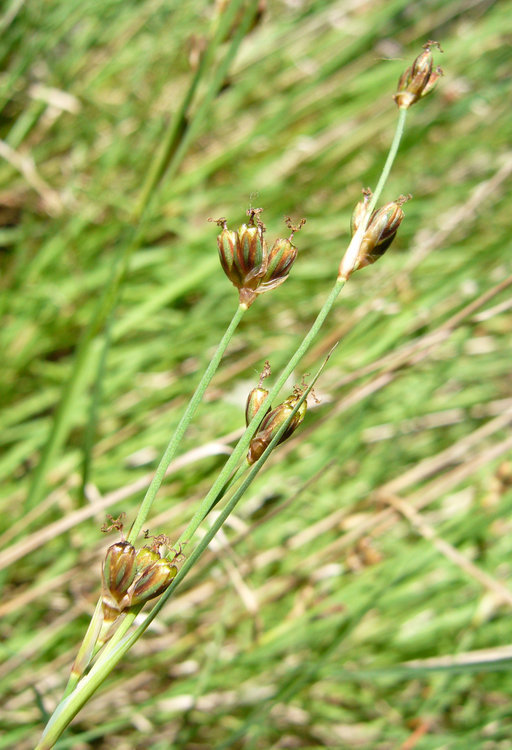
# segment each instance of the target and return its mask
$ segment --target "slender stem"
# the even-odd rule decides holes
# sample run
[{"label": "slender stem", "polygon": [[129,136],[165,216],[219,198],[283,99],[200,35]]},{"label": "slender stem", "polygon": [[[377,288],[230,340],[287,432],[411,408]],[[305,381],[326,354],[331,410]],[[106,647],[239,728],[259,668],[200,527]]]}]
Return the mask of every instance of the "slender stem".
[{"label": "slender stem", "polygon": [[337,280],[311,328],[279,377],[266,399],[240,439],[219,475],[181,536],[179,542],[189,541],[215,502],[218,495],[248,448],[250,441],[263,417],[266,410],[266,404],[271,404],[276,397],[288,378],[309,348],[328,315],[344,285],[345,280]]},{"label": "slender stem", "polygon": [[167,470],[176,453],[187,428],[195,413],[210,382],[217,369],[229,343],[247,308],[243,305],[239,305],[217,349],[191,399],[163,455],[142,503],[127,540],[133,544],[137,537],[147,517],[157,493],[164,479]]},{"label": "slender stem", "polygon": [[[214,355],[202,377],[162,457],[142,503],[128,537],[130,543],[134,543],[149,513],[157,493],[164,479],[167,470],[194,415],[211,380],[217,370],[223,355],[229,343],[247,308],[243,305],[239,305]],[[99,599],[95,615],[91,621],[81,646],[65,692],[65,697],[73,690],[88,664],[92,655],[98,632],[94,625],[101,599]],[[130,612],[124,619],[120,625],[122,635],[131,624]],[[227,485],[220,494],[219,500],[227,489]],[[94,643],[89,643],[95,633]],[[115,644],[115,634],[111,640]]]},{"label": "slender stem", "polygon": [[79,650],[72,667],[70,676],[64,692],[64,698],[74,690],[88,665],[94,652],[94,648],[100,632],[103,620],[102,611],[102,603],[100,598],[97,603],[95,610],[89,624],[88,629],[84,637]]},{"label": "slender stem", "polygon": [[366,216],[369,218],[379,199],[386,182],[388,178],[398,150],[404,130],[406,118],[408,110],[400,108],[399,115],[393,140],[389,150],[387,158],[378,182],[369,204]]}]

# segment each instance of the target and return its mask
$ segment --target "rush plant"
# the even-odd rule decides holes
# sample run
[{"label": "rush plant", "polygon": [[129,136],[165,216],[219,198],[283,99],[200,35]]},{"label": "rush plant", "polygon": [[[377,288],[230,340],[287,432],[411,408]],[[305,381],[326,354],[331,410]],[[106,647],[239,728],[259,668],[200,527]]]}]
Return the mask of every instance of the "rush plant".
[{"label": "rush plant", "polygon": [[[270,293],[286,281],[295,262],[299,263],[296,234],[305,220],[295,225],[287,218],[289,236],[279,238],[269,245],[260,209],[249,208],[247,221],[236,230],[230,229],[225,218],[219,219],[218,250],[222,269],[238,292],[238,301],[232,318],[169,442],[135,518],[125,538],[122,522],[114,519],[108,530],[120,533],[121,537],[108,548],[97,582],[101,592],[95,612],[73,665],[65,693],[47,724],[36,750],[50,750],[68,725],[146,630],[206,549],[275,449],[295,431],[306,418],[307,398],[324,365],[308,383],[283,399],[279,394],[309,348],[353,273],[379,260],[390,247],[404,218],[404,205],[411,196],[401,195],[392,201],[380,205],[381,196],[399,148],[409,108],[431,91],[442,70],[433,66],[432,49],[440,45],[429,40],[421,53],[401,77],[394,97],[398,107],[398,118],[389,153],[374,191],[365,188],[362,200],[355,206],[351,223],[352,237],[341,258],[334,283],[312,326],[268,389],[262,386],[272,374],[266,363],[259,384],[247,395],[246,428],[210,489],[199,504],[185,531],[175,541],[161,534],[141,540],[141,535],[169,465],[179,451],[183,437],[244,315],[262,293]],[[181,140],[176,131],[171,131],[136,208],[139,218],[145,215],[151,191],[180,150]],[[52,434],[50,452],[45,454],[32,491],[34,498],[40,496],[46,461],[60,438],[58,424]],[[222,499],[225,504],[198,542],[194,536],[212,509]],[[95,330],[105,322],[105,307],[101,309],[90,330]],[[148,602],[152,603],[142,623],[136,624],[137,615]],[[132,253],[139,241],[136,237],[125,252],[126,258]]]}]

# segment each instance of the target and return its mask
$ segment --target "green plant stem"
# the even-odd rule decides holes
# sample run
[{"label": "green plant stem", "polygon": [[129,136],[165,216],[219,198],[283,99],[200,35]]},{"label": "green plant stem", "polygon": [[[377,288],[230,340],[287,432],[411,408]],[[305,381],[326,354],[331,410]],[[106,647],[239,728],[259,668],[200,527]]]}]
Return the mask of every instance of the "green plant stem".
[{"label": "green plant stem", "polygon": [[181,582],[203,553],[234,508],[244,494],[286,429],[288,423],[298,410],[310,391],[324,366],[323,364],[319,371],[292,411],[288,419],[280,428],[260,458],[252,466],[248,475],[235,492],[201,541],[187,559],[170,586],[148,615],[143,623],[126,639],[119,642],[121,630],[125,633],[140,610],[128,614],[121,627],[116,633],[102,656],[87,675],[80,681],[75,691],[60,703],[48,723],[42,738],[35,750],[50,750],[65,729],[126,653],[143,634]]},{"label": "green plant stem", "polygon": [[[239,305],[213,357],[203,375],[179,423],[174,432],[162,457],[133,524],[128,537],[130,543],[134,543],[149,513],[157,493],[165,477],[166,472],[197,409],[207,388],[219,365],[223,355],[229,343],[247,308]],[[96,621],[98,614],[98,607],[101,616],[101,599],[100,597],[94,616],[91,620],[74,663],[74,666],[65,691],[64,698],[74,689],[94,654],[94,647],[98,632]],[[219,494],[219,500],[230,485],[230,480]]]},{"label": "green plant stem", "polygon": [[88,665],[94,653],[94,649],[100,632],[103,621],[102,608],[102,601],[100,597],[97,603],[94,613],[90,621],[86,634],[83,639],[80,648],[73,664],[70,676],[64,692],[64,698],[74,690]]},{"label": "green plant stem", "polygon": [[243,305],[239,305],[219,345],[191,399],[164,453],[138,512],[135,520],[128,536],[128,541],[133,544],[138,536],[151,508],[152,504],[163,481],[167,470],[176,453],[187,428],[195,413],[210,382],[217,369],[229,343],[247,308]]},{"label": "green plant stem", "polygon": [[369,218],[378,201],[389,176],[393,164],[396,157],[403,134],[408,110],[400,108],[398,120],[396,126],[393,140],[389,150],[387,158],[378,182],[369,204],[366,216]]}]

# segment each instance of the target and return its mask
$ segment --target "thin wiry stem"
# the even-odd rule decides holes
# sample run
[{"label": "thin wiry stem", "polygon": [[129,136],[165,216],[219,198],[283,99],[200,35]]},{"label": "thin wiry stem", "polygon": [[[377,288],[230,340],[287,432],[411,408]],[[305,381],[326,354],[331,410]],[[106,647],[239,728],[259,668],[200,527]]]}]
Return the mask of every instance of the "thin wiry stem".
[{"label": "thin wiry stem", "polygon": [[178,448],[211,380],[217,370],[224,353],[247,308],[245,306],[239,305],[219,345],[191,399],[164,453],[138,512],[128,537],[128,541],[133,544],[141,530],[171,462],[175,456]]}]

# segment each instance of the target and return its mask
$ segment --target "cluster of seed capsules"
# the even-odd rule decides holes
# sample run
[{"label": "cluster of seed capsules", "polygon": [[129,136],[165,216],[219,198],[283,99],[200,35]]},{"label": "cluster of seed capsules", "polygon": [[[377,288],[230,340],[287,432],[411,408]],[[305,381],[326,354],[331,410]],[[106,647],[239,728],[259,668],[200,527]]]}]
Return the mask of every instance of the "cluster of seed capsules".
[{"label": "cluster of seed capsules", "polygon": [[293,226],[290,219],[286,218],[287,225],[291,232],[288,239],[278,238],[269,251],[264,235],[266,229],[260,217],[263,208],[248,209],[249,221],[242,224],[237,231],[228,229],[226,218],[216,220],[222,230],[217,239],[221,265],[227,277],[239,291],[240,304],[248,308],[259,295],[277,287],[285,281],[297,256],[297,248],[292,242],[293,235],[305,224],[304,218],[297,226]]},{"label": "cluster of seed capsules", "polygon": [[397,92],[394,96],[395,101],[400,109],[407,109],[422,98],[432,91],[437,81],[443,74],[442,68],[438,66],[434,68],[433,61],[432,48],[435,47],[442,52],[439,42],[429,40],[423,47],[424,51],[416,58],[412,66],[406,69],[400,78],[398,84]]},{"label": "cluster of seed capsules", "polygon": [[102,609],[105,622],[112,622],[122,613],[137,605],[141,605],[164,592],[178,572],[177,561],[180,555],[176,553],[172,561],[160,554],[163,539],[157,536],[152,545],[143,547],[137,551],[133,545],[126,541],[116,542],[108,548],[103,565]]},{"label": "cluster of seed capsules", "polygon": [[[291,436],[303,421],[307,410],[307,402],[305,398],[293,414],[294,409],[302,398],[303,392],[301,388],[295,387],[294,393],[273,409],[269,405],[257,431],[250,442],[247,460],[250,466],[258,460],[284,423],[289,422],[279,439],[278,444],[283,442]],[[271,373],[268,361],[261,375],[259,385],[250,392],[247,399],[245,413],[245,418],[247,427],[261,409],[269,394],[268,390],[262,387],[262,381]]]}]

